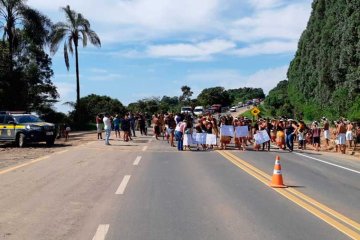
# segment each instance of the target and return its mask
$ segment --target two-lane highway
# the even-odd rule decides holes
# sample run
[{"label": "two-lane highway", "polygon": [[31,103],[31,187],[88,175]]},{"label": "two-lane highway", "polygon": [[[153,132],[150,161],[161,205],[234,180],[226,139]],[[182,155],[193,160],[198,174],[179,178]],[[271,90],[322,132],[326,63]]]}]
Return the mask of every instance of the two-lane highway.
[{"label": "two-lane highway", "polygon": [[[272,149],[271,153],[247,151],[243,152],[234,150],[205,152],[199,151],[178,152],[164,141],[157,141],[149,136],[130,144],[113,140],[111,146],[104,146],[104,142],[98,141],[49,156],[24,166],[0,171],[0,239],[91,239],[95,240],[112,239],[146,240],[175,239],[334,239],[360,239],[360,233],[360,193],[359,188],[360,172],[360,163],[354,160],[342,160],[335,157],[304,153],[307,157],[294,153],[289,153]],[[276,154],[280,156],[285,183],[292,186],[286,189],[275,190],[267,186],[272,173]]]}]

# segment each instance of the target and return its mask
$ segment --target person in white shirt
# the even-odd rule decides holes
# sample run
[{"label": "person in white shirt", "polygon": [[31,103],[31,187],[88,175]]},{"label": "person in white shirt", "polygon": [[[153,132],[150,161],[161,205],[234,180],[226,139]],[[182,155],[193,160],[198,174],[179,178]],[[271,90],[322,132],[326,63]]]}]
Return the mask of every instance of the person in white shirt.
[{"label": "person in white shirt", "polygon": [[106,134],[105,141],[105,145],[110,145],[109,141],[111,132],[111,121],[109,116],[110,115],[106,113],[104,116],[103,120],[104,124],[105,134]]}]

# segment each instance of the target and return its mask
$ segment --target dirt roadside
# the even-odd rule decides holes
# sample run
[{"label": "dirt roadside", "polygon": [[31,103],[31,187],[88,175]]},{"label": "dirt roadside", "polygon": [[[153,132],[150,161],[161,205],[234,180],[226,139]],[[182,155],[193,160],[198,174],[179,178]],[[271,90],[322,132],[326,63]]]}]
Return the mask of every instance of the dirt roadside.
[{"label": "dirt roadside", "polygon": [[96,141],[96,131],[92,132],[77,132],[71,133],[68,141],[66,141],[62,138],[56,140],[54,146],[48,148],[45,143],[36,143],[28,144],[26,147],[22,148],[15,147],[14,144],[8,143],[0,143],[0,169],[6,168],[39,158],[43,156],[49,155],[58,152],[74,147],[87,143],[91,141]]}]

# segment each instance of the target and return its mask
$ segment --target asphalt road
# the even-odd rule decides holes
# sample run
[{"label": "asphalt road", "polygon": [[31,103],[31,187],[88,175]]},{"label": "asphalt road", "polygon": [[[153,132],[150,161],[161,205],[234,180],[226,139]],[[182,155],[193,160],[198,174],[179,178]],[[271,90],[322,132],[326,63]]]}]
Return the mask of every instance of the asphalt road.
[{"label": "asphalt road", "polygon": [[[164,141],[158,141],[150,137],[142,137],[131,143],[112,141],[112,146],[105,146],[102,141],[96,141],[38,159],[21,166],[0,170],[0,240],[25,239],[47,240],[56,239],[170,240],[223,239],[335,239],[360,239],[360,162],[351,158],[342,159],[340,155],[320,155],[312,153],[289,153],[273,149],[269,152],[238,151],[234,150],[201,152],[178,152]],[[284,189],[273,189],[268,186],[273,169],[276,154],[280,156],[285,184],[292,187]]]}]

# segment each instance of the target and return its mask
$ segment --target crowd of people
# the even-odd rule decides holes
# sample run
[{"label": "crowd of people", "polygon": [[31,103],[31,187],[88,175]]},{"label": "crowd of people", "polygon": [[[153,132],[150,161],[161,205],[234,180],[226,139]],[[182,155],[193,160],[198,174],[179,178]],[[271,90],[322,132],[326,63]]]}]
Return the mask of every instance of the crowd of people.
[{"label": "crowd of people", "polygon": [[[128,113],[123,116],[104,114],[103,117],[100,113],[96,118],[98,139],[102,139],[103,125],[105,130],[105,144],[110,145],[109,140],[111,131],[115,131],[115,138],[131,141],[132,137],[136,137],[136,130],[139,130],[141,135],[147,135],[148,128],[152,127],[155,138],[158,140],[162,139],[167,141],[171,147],[177,147],[178,151],[197,149],[195,150],[222,149],[226,149],[232,141],[237,149],[244,151],[251,146],[255,150],[270,151],[272,144],[283,150],[293,151],[295,146],[299,149],[306,150],[310,144],[313,150],[317,151],[324,150],[333,150],[338,152],[345,153],[347,147],[356,147],[356,144],[360,143],[360,123],[355,123],[342,118],[331,123],[326,117],[308,124],[301,120],[290,119],[284,116],[276,119],[262,118],[255,120],[250,119],[243,116],[235,117],[228,115],[215,115],[209,114],[195,118],[190,114],[156,114],[152,116],[146,113]],[[235,130],[238,127],[247,127],[247,134],[239,136]],[[232,134],[224,134],[224,126],[234,130]],[[265,140],[259,141],[257,137],[261,133],[263,137],[265,132]]]},{"label": "crowd of people", "polygon": [[[220,149],[226,149],[229,143],[233,142],[238,149],[244,151],[250,146],[255,150],[264,150],[269,151],[272,144],[283,150],[293,151],[296,144],[299,149],[306,150],[310,144],[315,151],[335,149],[333,150],[338,152],[345,153],[347,147],[356,147],[356,143],[360,143],[360,124],[352,122],[342,118],[332,123],[324,117],[319,121],[314,121],[310,125],[301,120],[297,121],[283,117],[275,119],[264,118],[264,119],[253,120],[242,116],[236,117],[229,115],[221,116],[220,114],[213,116],[211,114],[194,119],[191,115],[174,114],[168,114],[164,115],[155,115],[153,119],[155,133],[157,138],[162,134],[167,138],[170,145],[174,146],[174,139],[178,142],[177,146],[179,151],[194,148],[203,150],[212,149],[216,146]],[[247,126],[248,132],[246,136],[237,136],[234,130],[233,136],[225,135],[222,132],[222,126],[231,126],[234,128],[241,126]],[[260,131],[267,133],[269,140],[264,142],[258,142],[255,137]],[[200,137],[203,135],[214,135],[217,140],[210,143],[198,138],[206,139],[206,137]]]}]

